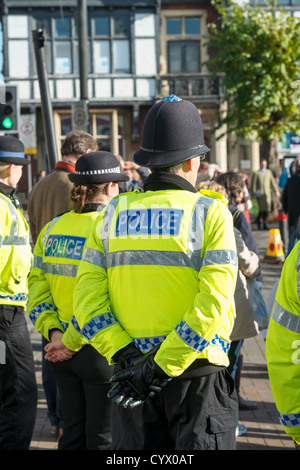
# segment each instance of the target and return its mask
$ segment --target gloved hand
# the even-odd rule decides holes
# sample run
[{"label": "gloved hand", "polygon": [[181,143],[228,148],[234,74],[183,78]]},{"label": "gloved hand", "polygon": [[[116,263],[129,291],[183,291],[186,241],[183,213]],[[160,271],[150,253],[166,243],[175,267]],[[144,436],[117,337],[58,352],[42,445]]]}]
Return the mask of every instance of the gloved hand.
[{"label": "gloved hand", "polygon": [[139,405],[144,402],[147,397],[152,397],[163,389],[171,379],[155,362],[153,357],[157,350],[155,347],[153,350],[134,361],[134,365],[114,375],[110,380],[117,383],[109,392],[108,395],[116,404],[125,408],[132,408]]},{"label": "gloved hand", "polygon": [[115,364],[114,368],[114,372],[117,373],[124,369],[133,365],[138,358],[142,358],[144,356],[142,352],[132,343],[131,343],[126,346],[117,352],[112,358]]}]

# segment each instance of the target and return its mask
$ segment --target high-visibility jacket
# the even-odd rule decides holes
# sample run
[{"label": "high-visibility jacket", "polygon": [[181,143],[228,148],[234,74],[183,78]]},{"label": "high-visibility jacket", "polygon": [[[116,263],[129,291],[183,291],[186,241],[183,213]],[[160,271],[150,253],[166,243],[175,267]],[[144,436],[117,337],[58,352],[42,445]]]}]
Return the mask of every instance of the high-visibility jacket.
[{"label": "high-visibility jacket", "polygon": [[0,236],[0,304],[20,306],[26,308],[28,297],[28,287],[27,280],[32,261],[32,253],[29,240],[29,230],[28,225],[21,211],[15,207],[11,199],[0,192],[0,225],[1,229]]},{"label": "high-visibility jacket", "polygon": [[76,351],[81,338],[87,338],[94,347],[112,363],[114,354],[132,341],[143,353],[160,344],[154,359],[169,376],[180,376],[197,358],[204,358],[214,365],[228,366],[229,339],[235,316],[233,296],[237,277],[237,258],[232,217],[226,205],[214,198],[183,190],[161,190],[142,193],[126,193],[113,199],[96,221],[94,228],[87,241],[85,253],[79,267],[74,294],[74,309],[77,319],[68,329],[63,338],[64,345]]},{"label": "high-visibility jacket", "polygon": [[[82,255],[87,233],[89,233],[98,214],[97,212],[77,213],[70,211],[54,219],[43,228],[38,237],[34,250],[34,261],[29,278],[29,303],[28,308],[29,316],[36,328],[45,338],[49,340],[49,330],[54,329],[59,329],[63,332],[68,328],[69,322],[73,314],[73,292],[77,270]],[[82,344],[89,344],[86,339]]]},{"label": "high-visibility jacket", "polygon": [[278,412],[280,421],[286,433],[292,437],[296,443],[300,445],[300,242],[298,242],[286,260],[284,264],[276,294],[269,325],[266,341],[266,354],[269,377],[273,395]]}]

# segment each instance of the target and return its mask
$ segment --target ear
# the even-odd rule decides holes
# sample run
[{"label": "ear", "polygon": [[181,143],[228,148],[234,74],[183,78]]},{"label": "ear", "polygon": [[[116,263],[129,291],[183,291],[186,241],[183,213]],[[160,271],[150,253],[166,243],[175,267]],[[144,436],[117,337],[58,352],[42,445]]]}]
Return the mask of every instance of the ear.
[{"label": "ear", "polygon": [[8,176],[11,176],[13,172],[14,168],[14,166],[15,165],[11,164],[7,167],[7,172]]},{"label": "ear", "polygon": [[113,188],[113,184],[114,183],[111,182],[107,183],[107,184],[105,188],[105,192],[107,196],[111,197],[112,195]]},{"label": "ear", "polygon": [[192,170],[193,166],[193,159],[188,159],[183,162],[183,170],[186,172],[188,172]]}]

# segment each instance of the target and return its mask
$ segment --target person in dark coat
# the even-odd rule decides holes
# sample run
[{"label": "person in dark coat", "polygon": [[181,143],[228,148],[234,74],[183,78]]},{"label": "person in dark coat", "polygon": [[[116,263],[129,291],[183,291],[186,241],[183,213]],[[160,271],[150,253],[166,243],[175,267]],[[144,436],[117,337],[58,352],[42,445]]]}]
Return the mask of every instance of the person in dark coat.
[{"label": "person in dark coat", "polygon": [[[243,198],[244,184],[243,177],[237,173],[233,172],[222,173],[216,181],[226,189],[229,203],[228,208],[232,214],[234,227],[239,231],[245,244],[249,251],[256,253],[259,260],[259,252],[251,227],[246,218],[243,212],[239,210],[237,206]],[[231,343],[229,352],[230,364],[228,370],[235,380],[237,391],[239,391],[240,378],[243,361],[243,356],[241,352],[243,344],[243,340],[236,340]],[[240,410],[251,410],[257,408],[256,404],[248,402],[241,397],[238,392]],[[262,286],[263,280],[261,269],[260,260],[255,280]]]},{"label": "person in dark coat", "polygon": [[297,161],[296,172],[288,180],[283,192],[282,197],[282,204],[284,212],[286,212],[288,216],[289,234],[288,252],[289,254],[298,240],[297,233],[296,229],[298,220],[300,215],[300,160]]}]

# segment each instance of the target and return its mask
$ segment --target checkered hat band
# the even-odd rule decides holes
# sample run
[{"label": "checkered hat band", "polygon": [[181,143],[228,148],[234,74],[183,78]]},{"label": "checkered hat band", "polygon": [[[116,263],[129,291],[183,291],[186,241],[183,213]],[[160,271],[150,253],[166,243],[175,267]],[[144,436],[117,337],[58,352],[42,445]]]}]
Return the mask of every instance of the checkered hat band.
[{"label": "checkered hat band", "polygon": [[80,175],[90,175],[103,174],[116,173],[120,173],[120,167],[113,167],[115,168],[110,168],[98,170],[82,171],[75,171],[75,174]]}]

